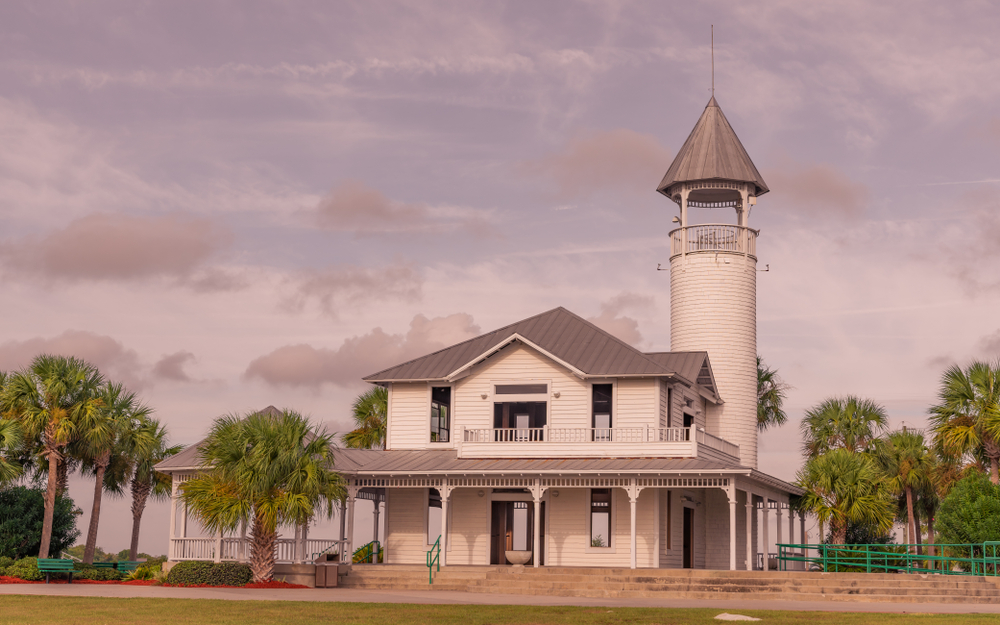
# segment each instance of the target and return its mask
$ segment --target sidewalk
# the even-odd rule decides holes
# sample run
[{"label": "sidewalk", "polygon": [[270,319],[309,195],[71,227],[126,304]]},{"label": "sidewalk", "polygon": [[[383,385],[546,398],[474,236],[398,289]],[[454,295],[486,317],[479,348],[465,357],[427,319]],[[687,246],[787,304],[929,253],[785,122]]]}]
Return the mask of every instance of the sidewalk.
[{"label": "sidewalk", "polygon": [[979,613],[1000,614],[1000,604],[867,603],[844,601],[722,600],[691,600],[644,598],[607,598],[553,597],[529,595],[473,593],[453,591],[406,591],[338,589],[257,590],[234,588],[166,588],[146,586],[84,585],[0,584],[0,595],[62,596],[123,598],[164,598],[187,599],[387,603],[498,605],[677,608],[714,608],[722,610],[784,610],[801,611],[968,614]]}]

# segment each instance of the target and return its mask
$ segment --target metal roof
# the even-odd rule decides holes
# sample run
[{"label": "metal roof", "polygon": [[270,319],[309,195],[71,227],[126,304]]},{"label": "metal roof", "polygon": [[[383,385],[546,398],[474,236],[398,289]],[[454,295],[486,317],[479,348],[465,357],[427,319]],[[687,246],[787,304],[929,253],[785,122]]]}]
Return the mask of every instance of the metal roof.
[{"label": "metal roof", "polygon": [[442,380],[472,364],[491,355],[491,351],[512,339],[522,339],[587,376],[670,376],[674,373],[631,346],[564,308],[559,307],[441,350],[365,377],[370,382]]},{"label": "metal roof", "polygon": [[657,189],[661,193],[669,196],[671,189],[676,183],[709,180],[724,180],[754,183],[757,196],[767,193],[769,189],[718,105],[713,95],[691,133],[676,156]]}]

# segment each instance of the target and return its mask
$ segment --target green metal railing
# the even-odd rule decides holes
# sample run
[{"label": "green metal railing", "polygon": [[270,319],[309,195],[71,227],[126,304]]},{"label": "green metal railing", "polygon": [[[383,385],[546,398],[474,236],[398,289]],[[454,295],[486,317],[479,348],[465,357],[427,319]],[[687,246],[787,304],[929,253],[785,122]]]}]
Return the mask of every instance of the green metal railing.
[{"label": "green metal railing", "polygon": [[434,565],[437,564],[437,571],[440,572],[440,561],[441,549],[440,545],[441,539],[440,535],[430,550],[426,552],[426,564],[429,570],[429,584],[433,584]]},{"label": "green metal railing", "polygon": [[[877,572],[928,573],[954,575],[1000,576],[1000,541],[990,541],[979,544],[860,544],[855,545],[801,544],[778,544],[778,570],[788,570],[788,563],[801,562],[806,570],[816,568],[828,572]],[[918,554],[918,548],[924,552]]]},{"label": "green metal railing", "polygon": [[352,558],[352,563],[377,563],[381,552],[380,544],[379,541],[373,541],[360,547],[354,551]]}]

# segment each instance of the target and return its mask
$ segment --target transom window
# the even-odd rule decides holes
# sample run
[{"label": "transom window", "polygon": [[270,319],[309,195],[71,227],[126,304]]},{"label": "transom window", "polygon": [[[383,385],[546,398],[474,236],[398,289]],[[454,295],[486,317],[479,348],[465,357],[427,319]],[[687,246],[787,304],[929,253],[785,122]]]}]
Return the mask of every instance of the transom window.
[{"label": "transom window", "polygon": [[513,384],[495,385],[495,394],[500,395],[542,394],[547,394],[548,389],[547,384],[541,383],[539,384]]},{"label": "transom window", "polygon": [[432,387],[431,394],[430,437],[431,442],[448,442],[450,439],[451,387]]}]

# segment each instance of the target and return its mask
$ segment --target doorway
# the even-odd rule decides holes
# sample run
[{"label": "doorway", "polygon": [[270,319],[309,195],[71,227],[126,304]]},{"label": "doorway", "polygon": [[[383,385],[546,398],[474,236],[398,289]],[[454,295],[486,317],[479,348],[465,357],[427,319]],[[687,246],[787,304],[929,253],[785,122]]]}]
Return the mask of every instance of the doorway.
[{"label": "doorway", "polygon": [[694,509],[686,507],[683,510],[683,567],[688,569],[693,568],[693,545]]},{"label": "doorway", "polygon": [[[534,518],[534,503],[526,501],[493,501],[491,508],[491,548],[490,563],[496,565],[506,565],[510,564],[506,557],[506,550],[520,550],[529,551],[533,550]],[[544,563],[545,502],[540,503],[540,536],[539,555]],[[534,555],[527,565],[534,566]]]}]

